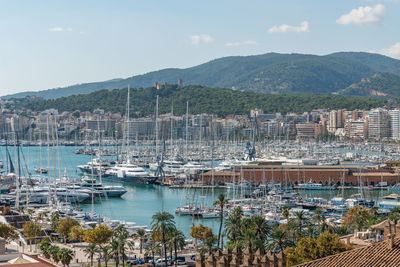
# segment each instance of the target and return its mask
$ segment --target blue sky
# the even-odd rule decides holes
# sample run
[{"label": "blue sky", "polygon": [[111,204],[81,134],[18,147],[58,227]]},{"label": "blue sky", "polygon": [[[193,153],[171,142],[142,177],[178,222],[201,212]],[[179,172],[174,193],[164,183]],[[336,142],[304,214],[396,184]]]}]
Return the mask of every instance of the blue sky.
[{"label": "blue sky", "polygon": [[328,0],[180,0],[106,1],[98,0],[62,1],[0,0],[0,95],[29,90],[40,90],[87,82],[100,81],[120,77],[122,78],[168,67],[186,68],[223,56],[260,54],[270,52],[324,54],[339,51],[364,51],[381,53],[400,59],[400,0],[338,0],[334,1]]}]

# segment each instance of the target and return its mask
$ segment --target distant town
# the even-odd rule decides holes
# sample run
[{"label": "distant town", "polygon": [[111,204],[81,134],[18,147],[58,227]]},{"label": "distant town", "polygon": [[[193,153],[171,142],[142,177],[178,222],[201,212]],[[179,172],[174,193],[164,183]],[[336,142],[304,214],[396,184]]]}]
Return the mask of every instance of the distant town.
[{"label": "distant town", "polygon": [[[193,140],[200,138],[209,139],[210,137],[224,139],[244,139],[252,136],[255,130],[257,135],[265,138],[295,140],[319,140],[323,139],[393,141],[400,140],[400,110],[395,102],[390,102],[384,107],[368,110],[335,110],[319,109],[300,114],[290,113],[266,113],[257,108],[253,109],[246,115],[229,115],[223,118],[210,114],[187,114],[179,116],[172,113],[161,114],[157,117],[158,139],[181,138],[187,138]],[[57,109],[49,109],[38,112],[27,109],[7,109],[4,104],[11,104],[12,100],[0,99],[0,135],[4,138],[7,134],[14,133],[18,134],[19,138],[29,140],[38,140],[47,134],[49,126],[56,124],[58,137],[63,140],[75,141],[100,135],[104,138],[119,139],[124,135],[124,125],[128,125],[130,138],[147,139],[155,137],[155,116],[128,119],[121,112],[113,113],[100,109],[96,109],[91,112],[75,110],[59,113]],[[188,103],[188,111],[190,111],[190,103]]]}]

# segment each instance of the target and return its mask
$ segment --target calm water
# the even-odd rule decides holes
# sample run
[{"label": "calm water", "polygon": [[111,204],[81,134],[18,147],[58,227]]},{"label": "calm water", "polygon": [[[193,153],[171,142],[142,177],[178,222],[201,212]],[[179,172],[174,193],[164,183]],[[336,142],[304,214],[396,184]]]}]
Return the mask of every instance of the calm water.
[{"label": "calm water", "polygon": [[[134,185],[126,183],[120,183],[129,191],[120,198],[102,199],[96,201],[93,207],[97,213],[108,218],[134,222],[138,225],[151,225],[151,218],[154,213],[164,210],[174,214],[175,209],[180,206],[186,205],[187,202],[194,202],[199,205],[200,204],[210,205],[223,190],[179,189],[175,189],[167,187],[154,185]],[[91,156],[87,155],[74,155],[75,147],[61,147],[55,150],[50,149],[50,179],[59,178],[65,175],[72,178],[76,178],[81,176],[81,172],[77,169],[76,165],[85,164],[91,160]],[[26,173],[27,168],[31,174],[36,175],[34,171],[34,167],[48,167],[47,147],[23,147],[20,153],[22,173]],[[312,197],[322,197],[328,199],[332,197],[341,195],[341,190],[334,190],[332,191],[324,190],[322,191],[304,191],[299,193]],[[189,233],[192,222],[192,216],[176,216],[176,221],[177,225],[185,234]],[[204,219],[206,220],[195,219],[196,225],[200,222],[212,228],[215,233],[218,229],[219,224],[217,219]],[[388,194],[388,191],[365,191],[365,197],[377,200],[379,196]],[[0,158],[4,164],[4,170],[7,170],[6,147],[0,147]],[[343,197],[349,197],[359,192],[356,190],[346,190]],[[79,204],[86,211],[90,211],[92,207],[91,203]],[[14,148],[9,146],[9,150],[12,158],[14,161]],[[103,182],[106,184],[119,184],[117,183]],[[54,174],[54,162],[56,165],[56,171]]]}]

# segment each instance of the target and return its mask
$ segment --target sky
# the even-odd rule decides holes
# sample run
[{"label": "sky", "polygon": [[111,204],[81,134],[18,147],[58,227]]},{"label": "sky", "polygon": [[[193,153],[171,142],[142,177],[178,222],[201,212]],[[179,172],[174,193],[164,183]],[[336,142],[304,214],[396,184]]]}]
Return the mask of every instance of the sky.
[{"label": "sky", "polygon": [[116,78],[123,78],[169,67],[184,68],[200,64],[216,58],[235,55],[253,55],[271,52],[288,53],[303,53],[323,55],[339,51],[362,51],[379,53],[400,59],[400,0],[273,0],[103,0],[0,0],[0,96],[23,91],[36,91],[82,83],[100,81]]}]

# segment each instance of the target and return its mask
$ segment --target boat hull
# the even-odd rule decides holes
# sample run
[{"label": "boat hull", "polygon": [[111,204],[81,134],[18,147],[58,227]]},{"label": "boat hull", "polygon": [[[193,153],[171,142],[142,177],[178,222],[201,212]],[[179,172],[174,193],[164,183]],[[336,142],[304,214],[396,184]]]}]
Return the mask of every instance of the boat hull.
[{"label": "boat hull", "polygon": [[119,177],[115,175],[106,175],[102,176],[102,179],[105,180],[117,182],[123,182],[135,184],[153,184],[156,182],[157,178],[158,177],[148,176],[140,176],[142,177],[136,176],[127,176]]}]

